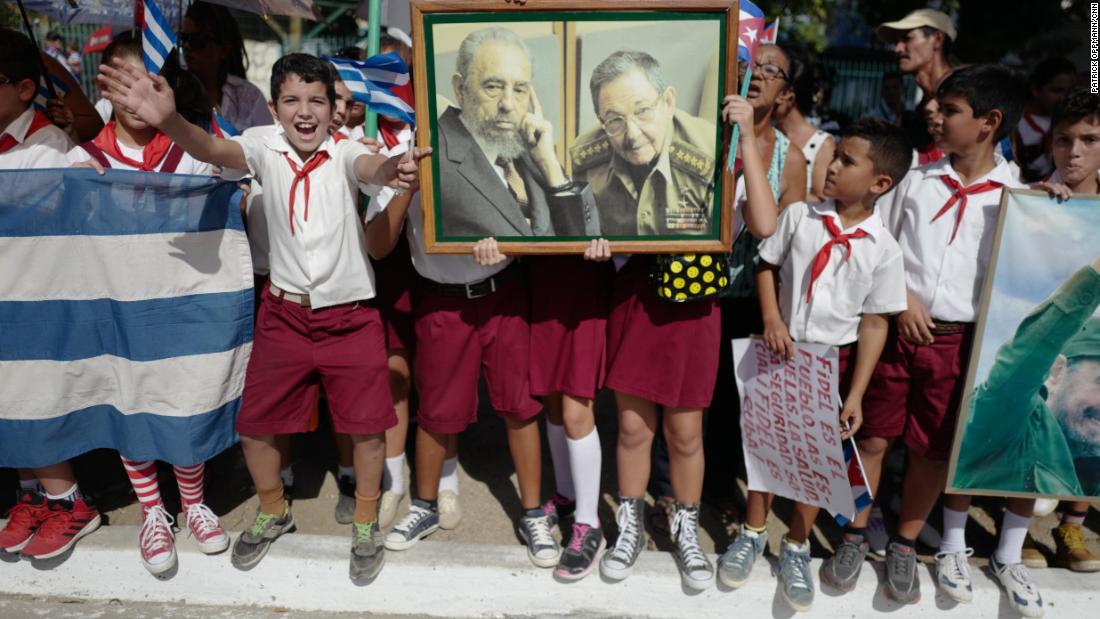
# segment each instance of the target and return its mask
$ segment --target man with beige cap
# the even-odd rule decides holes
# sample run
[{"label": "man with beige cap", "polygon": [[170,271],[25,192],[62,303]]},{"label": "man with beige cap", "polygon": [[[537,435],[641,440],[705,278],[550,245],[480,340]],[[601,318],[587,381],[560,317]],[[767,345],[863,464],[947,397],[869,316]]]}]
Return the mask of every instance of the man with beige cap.
[{"label": "man with beige cap", "polygon": [[[899,20],[878,25],[877,34],[881,40],[894,45],[894,51],[898,58],[899,70],[903,73],[913,73],[917,84],[922,92],[922,99],[911,122],[905,123],[905,129],[918,152],[931,154],[934,149],[928,130],[928,115],[935,111],[926,109],[927,105],[934,102],[934,93],[938,83],[952,70],[948,58],[951,47],[958,33],[947,14],[933,9],[917,9]],[[926,163],[926,157],[917,157],[919,163]],[[933,154],[931,161],[939,157]]]}]

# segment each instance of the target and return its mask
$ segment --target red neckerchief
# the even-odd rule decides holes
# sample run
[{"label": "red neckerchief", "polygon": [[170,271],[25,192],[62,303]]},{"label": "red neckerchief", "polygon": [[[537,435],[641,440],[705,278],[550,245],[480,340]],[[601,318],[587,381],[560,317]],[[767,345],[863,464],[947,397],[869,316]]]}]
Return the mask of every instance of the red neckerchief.
[{"label": "red neckerchief", "polygon": [[[26,132],[23,140],[24,142],[39,130],[52,124],[48,117],[42,111],[36,110],[33,114],[31,122]],[[11,135],[5,132],[0,138],[0,154],[7,152],[20,143]]]},{"label": "red neckerchief", "polygon": [[[403,121],[393,120],[379,115],[378,120],[379,131],[387,148],[391,149],[397,146],[400,142],[398,134],[406,125]],[[406,103],[411,107],[413,104],[413,96],[412,85],[411,82],[406,84],[390,86],[389,91]]]},{"label": "red neckerchief", "polygon": [[1030,128],[1040,135],[1040,139],[1039,143],[1044,153],[1049,152],[1052,135],[1052,127],[1048,127],[1046,130],[1042,129],[1030,112],[1025,110],[1023,114],[1023,119]]},{"label": "red neckerchief", "polygon": [[812,263],[810,279],[806,300],[808,304],[811,300],[813,288],[816,281],[826,268],[831,255],[831,251],[834,245],[841,245],[847,250],[844,257],[845,262],[849,259],[852,251],[850,240],[867,237],[868,233],[861,228],[850,234],[842,234],[839,227],[832,217],[824,216],[822,221],[831,239],[825,243],[816,255]]},{"label": "red neckerchief", "polygon": [[935,146],[934,142],[930,142],[928,145],[921,149],[918,149],[918,165],[924,165],[941,160],[945,156],[943,152]]},{"label": "red neckerchief", "polygon": [[118,144],[116,129],[116,121],[112,120],[106,124],[98,135],[93,139],[93,143],[108,156],[127,165],[144,172],[155,172],[158,168],[174,143],[166,135],[158,131],[152,140],[142,148],[142,161],[133,160],[123,154]]},{"label": "red neckerchief", "polygon": [[967,196],[999,189],[1003,184],[995,181],[988,181],[963,188],[960,182],[944,174],[940,179],[952,190],[952,195],[932,219],[933,222],[946,213],[957,201],[959,205],[953,230],[949,244],[954,241],[961,223],[967,204]]},{"label": "red neckerchief", "polygon": [[304,180],[304,196],[305,200],[304,221],[308,221],[309,207],[310,181],[309,174],[330,159],[327,151],[317,151],[300,169],[290,156],[289,152],[283,153],[295,176],[290,186],[289,197],[289,215],[290,229],[292,236],[295,234],[293,218],[294,212],[295,192],[299,182]]}]

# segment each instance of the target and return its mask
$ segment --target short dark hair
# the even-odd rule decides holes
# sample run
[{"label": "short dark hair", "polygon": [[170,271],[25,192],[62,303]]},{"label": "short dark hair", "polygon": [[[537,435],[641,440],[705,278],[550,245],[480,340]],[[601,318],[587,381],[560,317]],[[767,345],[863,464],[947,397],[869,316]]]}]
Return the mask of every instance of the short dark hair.
[{"label": "short dark hair", "polygon": [[897,185],[909,171],[912,162],[913,146],[902,128],[880,119],[868,117],[856,121],[845,128],[841,133],[841,138],[861,138],[869,142],[868,155],[873,163],[874,174],[884,174],[890,177],[892,187]]},{"label": "short dark hair", "polygon": [[1085,119],[1100,125],[1100,94],[1090,92],[1087,88],[1081,87],[1069,93],[1063,102],[1054,109],[1051,119],[1051,125],[1052,129],[1064,124],[1074,124]]},{"label": "short dark hair", "polygon": [[1032,71],[1027,79],[1028,95],[1032,89],[1040,88],[1050,82],[1056,77],[1060,75],[1070,75],[1076,77],[1077,73],[1076,66],[1070,61],[1063,57],[1049,57],[1038,64]]},{"label": "short dark hair", "polygon": [[1017,125],[1022,114],[1025,96],[1021,81],[1016,73],[1007,67],[997,64],[980,64],[958,68],[943,79],[936,92],[937,99],[949,96],[957,96],[965,99],[972,110],[975,118],[987,115],[995,109],[1001,111],[1002,119],[994,134],[994,142],[999,142]]},{"label": "short dark hair", "polygon": [[45,37],[47,41],[61,41],[63,44],[65,41],[64,37],[56,30],[51,30],[47,32],[46,37]]},{"label": "short dark hair", "polygon": [[639,70],[659,94],[663,94],[668,88],[669,84],[658,61],[648,53],[640,51],[622,50],[613,53],[599,63],[593,71],[589,83],[592,101],[597,117],[600,113],[598,102],[601,88],[607,84],[632,70]]},{"label": "short dark hair", "polygon": [[336,98],[335,90],[336,73],[331,63],[311,54],[301,53],[290,53],[278,59],[272,68],[270,83],[271,101],[277,103],[281,87],[290,75],[297,75],[303,82],[310,83],[320,81],[325,85],[326,92],[331,108],[335,103]]},{"label": "short dark hair", "polygon": [[30,38],[21,32],[7,28],[0,28],[0,74],[15,83],[30,79],[36,86],[40,80],[42,72],[42,67],[37,48]]}]

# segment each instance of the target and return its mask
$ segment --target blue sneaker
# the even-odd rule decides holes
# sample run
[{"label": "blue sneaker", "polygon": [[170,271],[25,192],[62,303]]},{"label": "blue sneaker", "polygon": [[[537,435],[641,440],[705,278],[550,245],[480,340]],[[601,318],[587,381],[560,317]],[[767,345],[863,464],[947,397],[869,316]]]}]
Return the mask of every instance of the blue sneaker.
[{"label": "blue sneaker", "polygon": [[422,539],[439,529],[439,514],[429,503],[418,499],[413,499],[408,513],[394,525],[385,538],[384,543],[385,549],[397,551],[404,550],[412,547]]}]

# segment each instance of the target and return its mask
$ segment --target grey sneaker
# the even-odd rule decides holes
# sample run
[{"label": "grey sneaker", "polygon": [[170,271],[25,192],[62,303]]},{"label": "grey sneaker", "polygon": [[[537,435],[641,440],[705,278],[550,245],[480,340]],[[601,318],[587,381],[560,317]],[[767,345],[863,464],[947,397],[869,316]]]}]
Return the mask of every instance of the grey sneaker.
[{"label": "grey sneaker", "polygon": [[936,582],[938,587],[943,593],[957,602],[968,603],[972,601],[973,597],[972,577],[970,573],[968,559],[974,552],[972,548],[957,552],[940,552],[935,555],[936,567]]},{"label": "grey sneaker", "polygon": [[1032,618],[1042,617],[1044,613],[1043,601],[1037,586],[1032,579],[1028,570],[1023,563],[1007,564],[1000,564],[994,555],[990,557],[989,564],[990,569],[1006,592],[1009,602],[1014,609],[1025,617]]},{"label": "grey sneaker", "polygon": [[887,548],[886,563],[886,592],[889,597],[902,604],[916,604],[921,598],[919,579],[917,572],[917,560],[915,550],[911,547],[896,543],[890,543]]},{"label": "grey sneaker", "polygon": [[812,606],[814,595],[814,585],[812,579],[812,571],[810,565],[810,545],[807,540],[801,546],[784,540],[780,553],[778,577],[783,598],[792,609],[798,612],[808,612]]},{"label": "grey sneaker", "polygon": [[642,519],[644,507],[644,500],[640,497],[620,497],[616,515],[616,519],[619,529],[619,534],[615,544],[610,552],[605,553],[600,563],[601,573],[607,578],[613,580],[622,580],[628,577],[645,543]]},{"label": "grey sneaker", "polygon": [[266,554],[272,542],[284,533],[291,532],[294,528],[293,518],[288,504],[283,516],[279,517],[259,512],[248,530],[241,533],[232,549],[231,562],[234,567],[241,570],[248,570],[254,567]]},{"label": "grey sneaker", "polygon": [[338,492],[338,496],[335,508],[335,519],[338,524],[350,524],[354,521],[355,505],[355,479],[345,476],[340,476],[337,478]]},{"label": "grey sneaker", "polygon": [[732,588],[741,587],[748,579],[756,561],[763,553],[767,545],[768,535],[766,530],[759,533],[752,531],[742,524],[738,535],[733,541],[719,560],[718,567],[718,579],[725,585]]},{"label": "grey sneaker", "polygon": [[527,546],[527,554],[532,563],[538,567],[555,567],[562,554],[561,548],[553,535],[548,518],[541,506],[526,511],[519,521],[519,534]]},{"label": "grey sneaker", "polygon": [[379,528],[378,521],[363,524],[352,523],[352,535],[353,539],[349,567],[349,575],[351,580],[356,583],[363,583],[368,582],[375,578],[382,569],[385,559],[384,549]]},{"label": "grey sneaker", "polygon": [[439,529],[439,515],[437,511],[432,509],[430,504],[419,499],[413,499],[408,513],[393,526],[384,539],[385,549],[397,551],[404,550],[412,547],[422,539]]},{"label": "grey sneaker", "polygon": [[690,589],[700,591],[713,586],[715,574],[714,568],[699,545],[698,534],[699,504],[687,505],[677,503],[673,517],[670,523],[670,532],[675,544],[674,553],[684,586]]},{"label": "grey sneaker", "polygon": [[845,533],[833,556],[823,563],[820,570],[821,581],[841,591],[850,592],[856,587],[864,560],[870,546],[869,541],[862,536],[857,534]]}]

